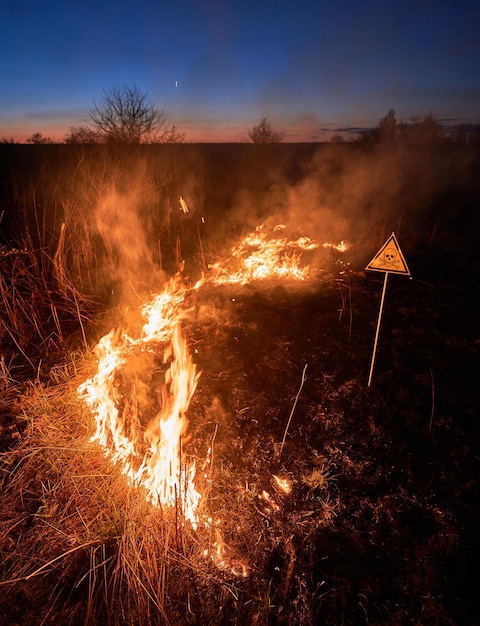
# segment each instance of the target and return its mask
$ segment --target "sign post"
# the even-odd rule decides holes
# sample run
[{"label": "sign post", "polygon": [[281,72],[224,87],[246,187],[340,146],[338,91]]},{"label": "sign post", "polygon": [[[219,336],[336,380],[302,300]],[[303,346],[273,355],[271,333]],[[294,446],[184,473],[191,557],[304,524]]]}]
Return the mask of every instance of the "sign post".
[{"label": "sign post", "polygon": [[368,388],[371,383],[380,327],[388,277],[389,273],[411,276],[409,270],[394,233],[393,233],[370,262],[365,269],[375,271],[380,271],[385,273],[383,288],[378,319],[377,324],[373,351],[368,381]]}]

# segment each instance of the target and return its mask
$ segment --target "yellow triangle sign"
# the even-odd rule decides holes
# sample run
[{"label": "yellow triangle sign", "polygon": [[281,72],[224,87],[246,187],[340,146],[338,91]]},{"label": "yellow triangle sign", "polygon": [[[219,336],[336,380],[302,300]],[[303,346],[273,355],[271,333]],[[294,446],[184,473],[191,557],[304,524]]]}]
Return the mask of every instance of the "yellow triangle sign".
[{"label": "yellow triangle sign", "polygon": [[410,272],[399,246],[398,242],[394,233],[393,233],[370,262],[365,269],[368,270],[388,272],[398,274],[406,275],[410,276]]}]

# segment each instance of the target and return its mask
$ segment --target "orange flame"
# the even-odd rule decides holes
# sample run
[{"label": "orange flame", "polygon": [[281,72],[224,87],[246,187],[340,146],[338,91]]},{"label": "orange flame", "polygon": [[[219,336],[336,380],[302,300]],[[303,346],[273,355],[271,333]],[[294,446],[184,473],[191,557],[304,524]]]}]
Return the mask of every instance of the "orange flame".
[{"label": "orange flame", "polygon": [[[180,506],[186,519],[196,528],[198,522],[197,510],[201,497],[195,486],[195,462],[188,462],[182,447],[182,440],[186,435],[188,424],[186,415],[199,378],[181,329],[181,323],[186,315],[184,301],[188,290],[177,273],[164,287],[162,291],[142,308],[144,323],[137,338],[133,337],[121,329],[113,330],[101,339],[95,349],[98,360],[97,373],[78,387],[79,394],[91,409],[95,419],[95,432],[91,440],[100,444],[108,458],[117,463],[133,485],[143,487],[150,502],[157,506]],[[307,237],[300,237],[294,240],[275,236],[267,237],[261,225],[234,247],[228,261],[210,266],[212,272],[209,278],[200,280],[192,289],[199,289],[206,281],[217,285],[232,283],[244,285],[251,281],[273,278],[307,280],[310,267],[300,265],[301,252],[318,248],[318,243]],[[135,389],[130,395],[123,392],[119,381],[121,368],[127,365],[132,353],[156,354],[161,347],[163,351],[164,381],[157,391],[159,410],[146,424],[148,417],[142,413]],[[216,560],[226,566],[222,555],[224,548],[218,533]],[[290,487],[288,481],[275,477],[277,487],[289,494]],[[332,244],[323,244],[341,251],[346,250],[347,243],[342,242],[337,247]],[[272,504],[269,494],[264,492],[263,498]],[[283,231],[286,227],[280,224],[273,231]],[[245,576],[245,565],[237,565]]]},{"label": "orange flame", "polygon": [[236,577],[241,577],[246,578],[249,574],[249,569],[247,565],[239,559],[231,557],[227,555],[228,550],[220,531],[215,527],[215,541],[213,545],[214,549],[213,553],[206,552],[212,559],[216,566],[220,569]]},{"label": "orange flame", "polygon": [[322,247],[326,248],[330,248],[339,252],[345,252],[350,248],[350,244],[342,240],[339,244],[335,244],[330,242],[326,242],[322,244]]},{"label": "orange flame", "polygon": [[[259,225],[253,232],[246,235],[240,243],[232,249],[231,257],[224,263],[219,262],[208,266],[212,273],[210,280],[216,284],[237,283],[243,285],[253,281],[276,277],[286,279],[304,280],[308,278],[309,272],[309,266],[301,267],[300,262],[301,252],[317,248],[318,244],[308,237],[300,237],[295,240],[289,240],[285,237],[268,237],[263,231],[263,225]],[[276,231],[285,229],[284,225],[280,225],[275,228]]]},{"label": "orange flame", "polygon": [[[122,470],[134,485],[142,485],[146,490],[148,500],[155,505],[173,506],[180,502],[185,517],[196,527],[196,510],[201,496],[194,487],[195,463],[188,464],[182,457],[181,440],[186,433],[188,424],[186,413],[196,388],[199,376],[188,350],[181,329],[182,312],[179,308],[185,297],[185,290],[176,276],[169,281],[161,294],[157,295],[142,311],[146,320],[139,337],[135,339],[122,331],[112,331],[101,339],[95,350],[99,360],[97,374],[79,387],[79,392],[94,413],[97,428],[92,438],[104,448],[106,455],[121,466]],[[125,402],[124,410],[120,411],[116,375],[135,347],[154,351],[154,344],[165,344],[163,355],[164,363],[170,362],[165,374],[165,381],[160,391],[161,403],[160,409],[143,430],[136,403]]]},{"label": "orange flame", "polygon": [[287,478],[283,478],[276,475],[273,475],[274,483],[274,485],[278,488],[284,493],[288,495],[291,491],[292,487],[290,482]]}]

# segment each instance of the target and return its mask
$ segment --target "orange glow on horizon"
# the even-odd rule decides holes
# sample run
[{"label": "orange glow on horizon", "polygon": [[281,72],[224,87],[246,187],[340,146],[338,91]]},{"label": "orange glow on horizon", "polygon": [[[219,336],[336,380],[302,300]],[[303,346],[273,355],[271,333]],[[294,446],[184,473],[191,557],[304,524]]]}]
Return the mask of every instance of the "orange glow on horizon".
[{"label": "orange glow on horizon", "polygon": [[[183,143],[250,143],[248,132],[260,120],[260,116],[250,116],[244,120],[219,122],[214,120],[186,119],[172,120],[179,132],[185,135]],[[13,139],[15,143],[25,143],[35,133],[39,132],[45,137],[53,139],[54,143],[64,143],[65,137],[68,136],[72,127],[85,126],[86,122],[76,119],[67,120],[63,119],[61,124],[50,120],[38,121],[7,121],[3,122],[0,118],[0,140],[8,140]],[[333,124],[325,124],[323,129],[319,129],[320,123],[312,118],[284,122],[272,120],[273,125],[284,131],[285,135],[282,143],[329,142],[334,135],[342,134],[347,139],[346,133],[340,133],[335,129]],[[326,130],[330,125],[332,130]]]}]

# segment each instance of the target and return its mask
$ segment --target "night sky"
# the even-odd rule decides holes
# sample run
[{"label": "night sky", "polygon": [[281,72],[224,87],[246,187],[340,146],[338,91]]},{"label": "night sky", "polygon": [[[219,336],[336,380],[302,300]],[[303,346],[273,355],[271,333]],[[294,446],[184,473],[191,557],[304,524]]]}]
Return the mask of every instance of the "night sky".
[{"label": "night sky", "polygon": [[478,122],[480,118],[480,5],[479,1],[391,0],[358,1],[246,0],[136,0],[10,0],[0,4],[0,137],[23,141],[36,131],[63,141],[70,127],[85,124],[94,101],[101,98],[102,91],[119,85],[138,86],[185,135],[185,141],[246,141],[248,130],[265,115],[284,132],[286,141],[318,141],[349,128],[374,127],[392,107],[399,121],[408,121],[412,116],[432,113],[443,123]]}]

